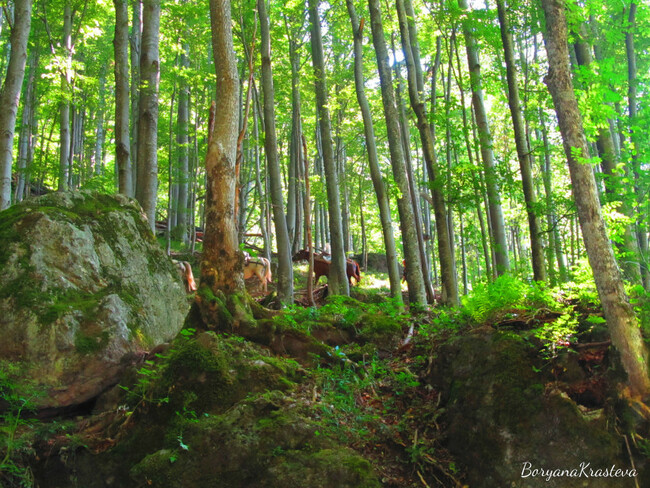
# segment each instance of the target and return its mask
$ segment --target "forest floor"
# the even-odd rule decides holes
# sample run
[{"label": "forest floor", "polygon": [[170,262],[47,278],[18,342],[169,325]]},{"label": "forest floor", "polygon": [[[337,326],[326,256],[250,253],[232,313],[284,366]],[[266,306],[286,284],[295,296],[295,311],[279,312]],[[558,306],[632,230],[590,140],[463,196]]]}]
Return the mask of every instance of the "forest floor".
[{"label": "forest floor", "polygon": [[[539,403],[560,395],[573,405],[570,415],[589,421],[587,429],[600,439],[616,429],[608,441],[620,462],[630,463],[648,476],[646,466],[650,461],[650,426],[640,418],[627,418],[618,401],[621,375],[599,307],[595,304],[593,290],[581,290],[571,296],[533,287],[511,278],[476,290],[460,310],[435,308],[413,315],[402,311],[389,297],[387,277],[380,273],[362,273],[362,286],[352,288],[351,297],[325,298],[326,286],[318,286],[318,308],[290,307],[275,323],[314,333],[322,323],[347,332],[350,339],[331,347],[336,360],[301,369],[300,380],[290,377],[292,386],[282,391],[282,404],[297,408],[319,427],[315,433],[352,449],[370,462],[381,486],[391,488],[487,486],[506,486],[475,481],[494,463],[492,453],[511,449],[489,442],[486,446],[458,435],[459,421],[462,429],[478,431],[477,438],[490,436],[490,429],[503,432],[499,410],[521,422],[535,421]],[[121,405],[109,420],[89,411],[75,412],[75,416],[50,419],[38,428],[42,437],[36,452],[27,450],[24,460],[30,459],[38,480],[56,464],[61,479],[81,477],[80,463],[98,463],[78,453],[82,450],[97,456],[119,451],[118,438],[140,436],[136,422],[162,416],[153,404],[142,412],[141,398],[129,413]],[[144,376],[138,372],[129,391],[164,378],[167,359],[152,359]],[[195,423],[201,414],[194,393],[188,396],[194,403],[181,406],[171,417],[185,416]],[[306,266],[296,265],[295,270],[296,294],[300,297],[306,278]],[[516,384],[514,393],[504,390],[494,400],[490,389],[503,382]],[[263,304],[265,296],[254,279],[246,284],[252,296]],[[577,430],[567,442],[586,445],[585,431]],[[500,483],[511,482],[515,467],[507,475],[493,475]],[[534,384],[521,386],[519,376],[534,375]],[[487,362],[469,366],[467,357],[485,358]],[[515,445],[533,452],[540,446],[522,446],[519,433]],[[178,439],[183,452],[190,442],[181,435]],[[481,384],[494,381],[487,393],[481,390]],[[47,468],[48,455],[59,459]],[[540,434],[531,434],[531,444],[538,442]],[[516,395],[513,407],[503,400]],[[541,424],[535,428],[542,432],[551,427]],[[607,459],[611,452],[596,446]],[[479,459],[476,466],[465,450]],[[480,369],[490,369],[495,381]],[[491,343],[498,354],[484,348]],[[270,284],[268,294],[273,297],[274,287]],[[277,459],[277,447],[269,459]],[[485,415],[472,410],[485,408]],[[465,387],[465,397],[456,396]],[[566,449],[584,449],[567,444]],[[225,412],[233,412],[239,401]],[[78,486],[63,483],[50,486]]]}]

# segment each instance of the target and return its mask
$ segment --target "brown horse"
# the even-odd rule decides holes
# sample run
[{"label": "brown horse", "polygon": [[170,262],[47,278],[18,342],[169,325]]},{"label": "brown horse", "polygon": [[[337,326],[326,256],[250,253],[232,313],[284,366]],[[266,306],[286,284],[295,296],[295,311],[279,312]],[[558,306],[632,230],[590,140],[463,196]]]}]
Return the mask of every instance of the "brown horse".
[{"label": "brown horse", "polygon": [[190,263],[186,261],[182,261],[172,260],[177,267],[182,277],[186,287],[188,294],[197,290],[197,286],[195,281]]},{"label": "brown horse", "polygon": [[[329,277],[329,270],[331,262],[325,259],[320,255],[314,254],[314,265],[315,283],[318,283],[318,281],[321,276],[325,276]],[[358,286],[361,280],[359,264],[352,259],[346,258],[346,272],[350,286],[352,286],[352,277],[356,282]],[[292,259],[294,261],[309,260],[309,250],[302,249],[295,254]]]},{"label": "brown horse", "polygon": [[271,283],[272,278],[271,271],[271,266],[269,260],[263,257],[259,257],[255,258],[251,258],[247,259],[244,268],[244,280],[248,279],[256,275],[265,293],[267,290],[267,283]]}]

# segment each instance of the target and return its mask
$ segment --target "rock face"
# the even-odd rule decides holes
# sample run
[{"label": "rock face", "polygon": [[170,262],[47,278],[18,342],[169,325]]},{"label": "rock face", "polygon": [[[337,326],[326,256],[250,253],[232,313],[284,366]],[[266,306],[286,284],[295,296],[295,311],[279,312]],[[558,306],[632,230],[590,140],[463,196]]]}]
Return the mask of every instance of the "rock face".
[{"label": "rock face", "polygon": [[466,482],[470,487],[489,488],[498,486],[521,487],[592,487],[635,486],[629,474],[617,479],[602,473],[614,466],[627,474],[632,467],[624,451],[622,437],[613,430],[612,407],[586,411],[553,385],[557,383],[548,372],[548,361],[542,361],[536,348],[517,334],[510,332],[477,329],[475,333],[457,337],[437,349],[437,358],[428,381],[441,395],[441,404],[445,405],[449,450],[466,469]]},{"label": "rock face", "polygon": [[48,389],[41,406],[57,408],[82,403],[94,397],[116,381],[123,370],[141,352],[174,337],[181,328],[188,308],[184,287],[174,266],[157,244],[137,203],[119,195],[103,195],[87,192],[51,194],[24,202],[0,213],[0,330],[0,359],[21,363],[25,379]]}]

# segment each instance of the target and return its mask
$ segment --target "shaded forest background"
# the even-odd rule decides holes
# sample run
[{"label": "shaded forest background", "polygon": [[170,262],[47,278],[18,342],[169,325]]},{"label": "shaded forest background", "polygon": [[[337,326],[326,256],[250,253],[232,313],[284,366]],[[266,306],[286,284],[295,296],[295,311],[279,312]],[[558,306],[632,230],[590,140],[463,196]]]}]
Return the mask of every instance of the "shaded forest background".
[{"label": "shaded forest background", "polygon": [[[547,31],[543,11],[538,2],[461,2],[399,2],[395,5],[357,2],[233,2],[232,13],[240,92],[236,208],[240,243],[255,254],[280,257],[279,281],[290,282],[281,258],[308,246],[305,210],[309,211],[315,249],[331,245],[335,264],[341,255],[360,255],[363,266],[368,252],[387,252],[392,295],[401,298],[397,264],[404,258],[412,303],[434,300],[434,287],[442,289],[442,300],[453,305],[474,286],[507,272],[555,285],[587,269],[577,210],[552,100],[543,80],[549,68],[543,38]],[[5,119],[14,113],[15,129],[3,128],[1,207],[48,190],[91,189],[137,197],[152,223],[166,221],[168,236],[194,251],[197,231],[204,229],[205,158],[216,79],[207,4],[195,1],[18,1],[3,4],[0,65]],[[620,266],[628,282],[648,288],[647,195],[648,53],[648,6],[600,0],[566,3],[574,90],[583,119],[588,152],[580,158],[594,170],[606,225]],[[349,293],[333,274],[334,293]],[[310,183],[310,206],[305,206],[305,180]],[[288,300],[293,294],[290,283],[279,293]],[[21,67],[20,42],[27,42]]]}]

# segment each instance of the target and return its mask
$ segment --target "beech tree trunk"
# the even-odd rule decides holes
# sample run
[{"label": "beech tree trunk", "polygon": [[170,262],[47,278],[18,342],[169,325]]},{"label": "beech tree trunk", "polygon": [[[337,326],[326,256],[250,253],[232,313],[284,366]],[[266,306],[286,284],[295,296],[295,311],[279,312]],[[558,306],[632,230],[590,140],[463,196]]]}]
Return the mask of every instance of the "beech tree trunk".
[{"label": "beech tree trunk", "polygon": [[185,243],[189,242],[188,224],[189,210],[188,200],[189,182],[189,95],[190,89],[184,71],[189,68],[189,46],[186,42],[183,47],[183,51],[180,56],[180,65],[182,72],[179,89],[177,121],[177,134],[178,162],[177,173],[178,177],[177,186],[176,218],[177,216],[176,226],[178,230],[177,236]]},{"label": "beech tree trunk", "polygon": [[64,52],[64,62],[61,71],[62,98],[59,108],[59,122],[60,126],[59,145],[59,172],[58,191],[65,191],[68,189],[71,166],[70,155],[71,142],[70,129],[70,104],[69,95],[71,79],[72,61],[72,12],[70,0],[66,0],[64,7],[62,45]]},{"label": "beech tree trunk", "polygon": [[547,25],[544,37],[549,63],[549,71],[545,79],[556,110],[566,156],[568,160],[573,192],[588,259],[592,268],[597,288],[613,343],[621,355],[621,361],[627,374],[631,394],[643,397],[650,392],[650,379],[648,375],[648,356],[634,311],[625,292],[621,275],[614,257],[601,212],[596,184],[592,169],[585,159],[588,153],[581,116],[573,89],[570,71],[567,41],[567,24],[565,14],[565,4],[563,0],[542,0]]},{"label": "beech tree trunk", "polygon": [[[489,127],[481,82],[481,74],[477,42],[473,34],[470,20],[466,19],[462,23],[466,46],[467,57],[470,74],[473,106],[478,130],[480,147],[485,173],[485,180],[488,198],[489,211],[493,240],[493,250],[495,254],[496,268],[497,275],[501,275],[509,271],[510,267],[503,214],[500,198],[500,194],[496,178],[492,139]],[[467,0],[459,0],[459,6],[463,11],[468,12]]]},{"label": "beech tree trunk", "polygon": [[370,172],[372,181],[377,198],[379,209],[388,269],[391,296],[402,303],[402,298],[399,268],[389,201],[379,165],[379,161],[377,153],[376,141],[370,107],[364,88],[363,63],[363,26],[361,26],[352,0],[346,0],[347,7],[352,25],[354,44],[354,69],[356,94],[364,124],[364,132]]},{"label": "beech tree trunk", "polygon": [[10,57],[5,79],[0,94],[0,149],[0,211],[8,208],[11,204],[11,187],[14,133],[27,56],[27,44],[31,23],[31,10],[32,4],[31,0],[15,0],[14,11],[14,20],[10,38],[11,46]]},{"label": "beech tree trunk", "polygon": [[316,99],[319,117],[323,162],[325,171],[331,246],[331,254],[332,258],[328,280],[330,292],[335,295],[349,295],[349,285],[346,273],[346,259],[344,251],[341,210],[337,169],[334,158],[330,114],[328,106],[328,98],[320,21],[318,10],[319,0],[309,0],[309,13],[311,25],[311,34],[312,56],[315,78]]},{"label": "beech tree trunk", "polygon": [[263,102],[265,131],[264,143],[271,188],[271,196],[278,254],[277,290],[279,299],[283,304],[288,305],[293,303],[293,266],[291,256],[291,248],[284,209],[284,202],[282,190],[275,124],[275,101],[271,62],[271,46],[269,20],[266,10],[265,0],[258,0],[257,4],[261,28],[262,83],[264,98]]},{"label": "beech tree trunk", "polygon": [[134,197],[137,182],[138,132],[139,110],[140,76],[140,56],[142,44],[142,0],[132,0],[132,21],[130,39],[131,79],[131,125],[130,134],[131,138],[130,147],[131,170],[132,174],[131,179],[132,188],[129,195]]},{"label": "beech tree trunk", "polygon": [[131,168],[129,126],[130,115],[128,51],[129,40],[128,35],[128,5],[127,0],[114,0],[116,19],[114,43],[115,61],[115,131],[116,159],[118,174],[118,192],[128,196],[133,196],[132,172]]},{"label": "beech tree trunk", "polygon": [[160,68],[159,53],[160,0],[143,0],[143,26],[140,62],[140,87],[138,129],[138,144],[136,198],[141,205],[153,232],[155,225],[158,179],[158,161],[157,157],[158,143],[157,135],[159,106],[158,97]]},{"label": "beech tree trunk", "polygon": [[397,202],[406,264],[407,281],[409,292],[409,301],[411,305],[422,306],[426,305],[426,294],[421,263],[419,254],[416,227],[411,200],[409,196],[408,176],[406,170],[399,126],[399,118],[388,55],[380,9],[378,0],[369,0],[372,33],[380,79],[383,106],[386,123],[393,174],[395,182],[400,192]]},{"label": "beech tree trunk", "polygon": [[403,0],[397,0],[397,6],[402,42],[408,73],[408,85],[410,102],[417,118],[417,124],[422,144],[423,155],[431,182],[432,202],[434,207],[443,292],[443,300],[446,304],[454,306],[459,304],[458,288],[451,243],[447,215],[447,211],[442,193],[432,130],[425,113],[422,89],[423,83],[421,70],[416,65],[416,61],[420,60],[414,56],[413,44],[415,40],[410,36],[417,36],[415,25],[411,25],[410,19],[407,15]]},{"label": "beech tree trunk", "polygon": [[637,226],[638,247],[641,254],[640,268],[643,285],[646,290],[650,290],[650,271],[647,264],[648,252],[648,241],[646,217],[647,213],[645,209],[647,202],[647,195],[640,188],[641,161],[639,160],[638,153],[640,146],[638,139],[638,133],[632,128],[638,123],[637,118],[637,77],[636,56],[634,44],[634,32],[636,21],[636,15],[637,5],[633,0],[630,5],[628,16],[628,25],[625,35],[626,52],[628,65],[628,100],[630,136],[633,145],[632,156],[632,168],[634,176],[634,184],[637,200],[636,211],[637,215],[636,228]]},{"label": "beech tree trunk", "polygon": [[29,68],[29,75],[23,101],[23,108],[19,144],[18,165],[17,169],[18,175],[18,179],[14,198],[16,202],[21,201],[28,193],[27,191],[30,171],[33,160],[35,142],[37,131],[36,90],[38,63],[40,57],[37,49],[30,53]]},{"label": "beech tree trunk", "polygon": [[217,78],[217,87],[214,105],[215,111],[219,116],[214,118],[213,127],[209,135],[208,148],[205,160],[207,182],[205,206],[205,226],[203,246],[203,259],[201,263],[201,286],[207,286],[214,293],[221,292],[224,297],[245,292],[242,270],[242,260],[239,248],[234,205],[237,182],[235,176],[235,170],[239,120],[239,84],[236,59],[232,40],[231,9],[229,0],[210,0],[213,53]]},{"label": "beech tree trunk", "polygon": [[521,176],[530,236],[533,273],[533,280],[546,282],[546,272],[541,234],[541,228],[536,211],[537,200],[533,184],[532,170],[530,152],[523,119],[514,56],[514,51],[510,25],[506,12],[504,0],[497,0],[498,16],[501,27],[500,31],[504,50],[508,90],[508,101],[513,125],[515,141]]}]

